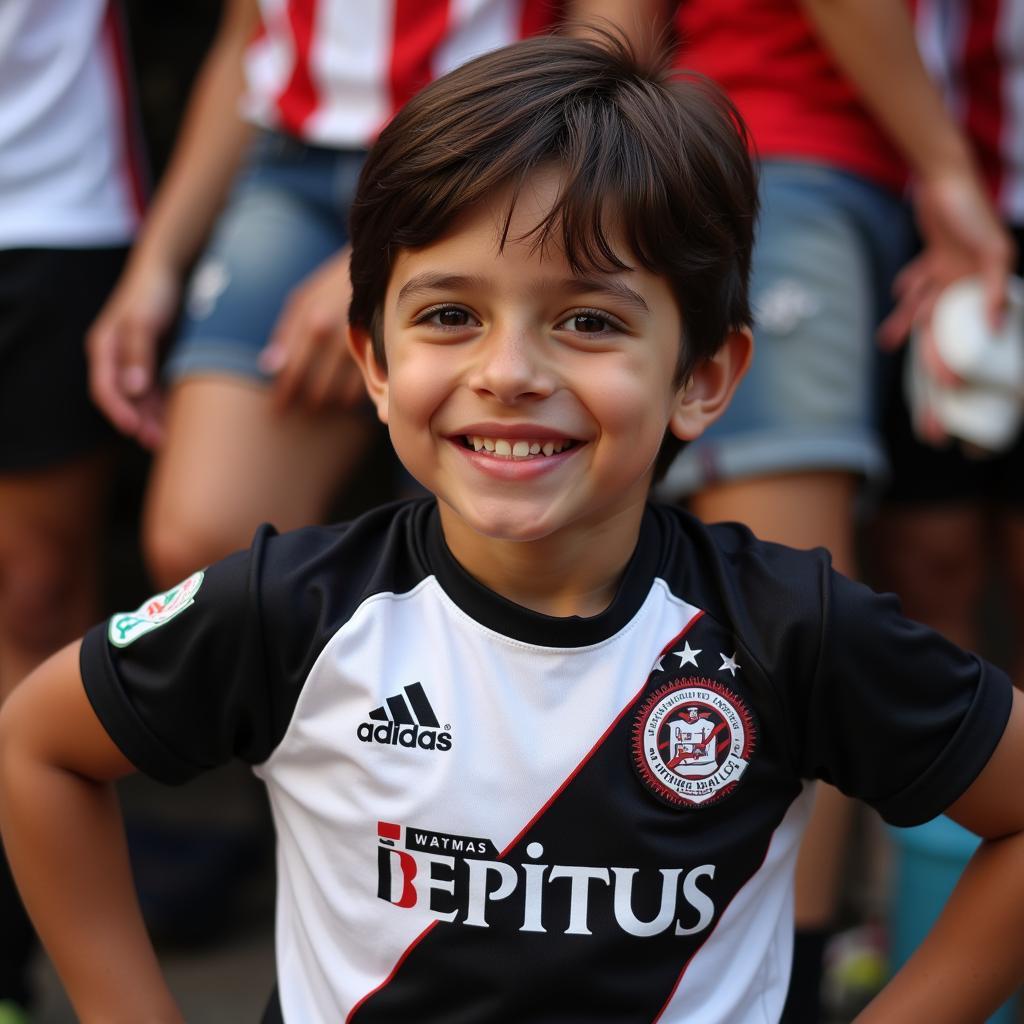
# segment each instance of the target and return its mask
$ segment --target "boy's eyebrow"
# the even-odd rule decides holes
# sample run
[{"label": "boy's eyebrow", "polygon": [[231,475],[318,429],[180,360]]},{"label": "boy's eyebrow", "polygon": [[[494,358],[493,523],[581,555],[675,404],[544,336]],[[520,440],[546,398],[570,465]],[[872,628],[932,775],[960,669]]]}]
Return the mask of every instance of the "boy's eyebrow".
[{"label": "boy's eyebrow", "polygon": [[[644,313],[649,313],[649,306],[640,294],[620,280],[612,277],[577,278],[573,277],[558,282],[557,287],[564,292],[575,295],[598,292],[610,293],[624,303]],[[400,289],[397,298],[397,305],[412,296],[436,290],[457,290],[469,287],[478,287],[486,283],[485,278],[475,275],[448,274],[431,272],[424,272],[409,279]]]},{"label": "boy's eyebrow", "polygon": [[485,283],[485,278],[475,275],[448,274],[432,272],[426,272],[412,276],[399,290],[396,302],[400,304],[408,297],[422,293],[437,290],[458,290],[470,287],[479,287]]},{"label": "boy's eyebrow", "polygon": [[579,294],[597,292],[609,293],[627,305],[632,307],[641,312],[646,313],[650,311],[647,303],[639,293],[617,278],[604,276],[592,278],[569,278],[560,282],[560,288],[572,294]]}]

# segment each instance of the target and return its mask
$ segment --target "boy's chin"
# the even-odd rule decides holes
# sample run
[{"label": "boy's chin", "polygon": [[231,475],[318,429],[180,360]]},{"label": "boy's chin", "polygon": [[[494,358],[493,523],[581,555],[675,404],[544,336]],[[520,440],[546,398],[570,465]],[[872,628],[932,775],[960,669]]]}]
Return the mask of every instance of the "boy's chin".
[{"label": "boy's chin", "polygon": [[507,542],[528,542],[542,540],[556,532],[560,524],[553,519],[550,508],[536,509],[521,506],[517,503],[487,503],[480,507],[466,508],[452,508],[452,513],[462,527],[483,539]]}]

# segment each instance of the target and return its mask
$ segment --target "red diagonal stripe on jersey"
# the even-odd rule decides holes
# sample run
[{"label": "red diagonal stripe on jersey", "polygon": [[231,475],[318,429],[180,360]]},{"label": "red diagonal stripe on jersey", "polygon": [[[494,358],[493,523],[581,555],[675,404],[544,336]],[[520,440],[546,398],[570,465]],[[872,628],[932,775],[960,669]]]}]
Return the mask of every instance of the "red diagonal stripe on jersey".
[{"label": "red diagonal stripe on jersey", "polygon": [[1004,117],[1000,62],[996,58],[999,41],[997,31],[999,0],[976,0],[970,7],[969,21],[964,54],[964,91],[966,103],[966,127],[969,135],[976,143],[976,151],[983,174],[992,196],[998,199],[1002,183],[1003,172],[1001,156],[1001,145]]},{"label": "red diagonal stripe on jersey", "polygon": [[[632,696],[598,740],[564,781],[517,835],[498,855],[498,859],[503,859],[509,852],[546,812],[599,749],[622,719],[641,697],[648,685],[646,677],[639,690]],[[350,1024],[358,1011],[367,1001],[390,984],[412,952],[440,922],[435,920],[418,935],[402,954],[385,980],[361,998],[347,1015],[345,1024]],[[662,649],[659,656],[664,656],[679,642],[702,617],[705,612],[698,610],[677,635],[670,640]]]},{"label": "red diagonal stripe on jersey", "polygon": [[[499,853],[499,859],[504,858],[508,853],[536,823],[546,812],[590,760],[630,709],[635,706],[647,687],[649,679],[645,678],[643,685],[629,700],[591,749],[535,815],[530,820],[510,843]],[[683,628],[661,651],[659,657],[665,656],[690,630],[702,617],[704,612],[699,610]]]},{"label": "red diagonal stripe on jersey", "polygon": [[651,1023],[658,1024],[671,1003],[681,983],[686,972],[699,952],[706,947],[709,941],[723,919],[729,906],[739,893],[762,868],[766,859],[779,826],[775,827],[765,846],[761,860],[755,869],[743,883],[737,887],[731,898],[726,902],[713,926],[697,945],[694,951],[684,965],[663,1006]]},{"label": "red diagonal stripe on jersey", "polygon": [[353,1007],[345,1018],[345,1024],[349,1024],[362,1006],[371,998],[387,986],[394,978],[406,960],[413,951],[440,922],[436,920],[431,922],[421,934],[417,936],[402,954],[385,980],[361,998]]},{"label": "red diagonal stripe on jersey", "polygon": [[393,43],[389,73],[392,109],[393,114],[432,79],[432,61],[434,54],[448,32],[449,14],[449,0],[394,0]]},{"label": "red diagonal stripe on jersey", "polygon": [[287,19],[294,46],[293,64],[288,81],[277,102],[281,127],[292,134],[301,136],[304,124],[319,104],[318,93],[312,76],[311,56],[317,12],[318,0],[289,0],[287,7]]}]

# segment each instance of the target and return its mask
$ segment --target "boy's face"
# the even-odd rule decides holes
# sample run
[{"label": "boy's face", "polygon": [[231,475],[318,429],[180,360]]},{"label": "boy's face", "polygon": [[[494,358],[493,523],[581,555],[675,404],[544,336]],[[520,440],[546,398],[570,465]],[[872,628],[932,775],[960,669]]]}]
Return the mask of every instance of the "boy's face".
[{"label": "boy's face", "polygon": [[410,472],[440,499],[446,535],[465,530],[496,540],[532,541],[601,528],[618,521],[635,531],[647,495],[654,460],[667,428],[686,439],[700,433],[705,422],[674,379],[684,326],[667,281],[642,269],[611,273],[574,273],[559,250],[536,251],[524,235],[543,218],[558,188],[554,174],[536,174],[520,194],[503,251],[498,244],[509,197],[504,194],[462,216],[444,237],[422,249],[402,251],[393,264],[382,316],[387,371],[374,363],[367,339],[356,334],[352,342],[381,417],[388,425],[397,453]]}]

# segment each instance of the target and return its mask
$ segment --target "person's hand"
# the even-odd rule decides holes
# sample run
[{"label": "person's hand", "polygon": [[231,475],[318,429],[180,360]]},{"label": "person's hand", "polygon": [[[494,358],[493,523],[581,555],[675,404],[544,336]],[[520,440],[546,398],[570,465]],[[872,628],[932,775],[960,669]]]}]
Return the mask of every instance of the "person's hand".
[{"label": "person's hand", "polygon": [[348,309],[351,292],[349,273],[349,251],[347,247],[322,264],[293,290],[266,347],[260,355],[260,368],[274,376],[274,400],[279,411],[297,404],[310,411],[317,411],[327,407],[350,408],[358,404],[365,394],[361,376],[349,353],[346,341]]},{"label": "person's hand", "polygon": [[130,267],[124,274],[87,334],[86,346],[89,363],[89,385],[92,398],[119,431],[135,438],[146,448],[155,449],[162,442],[164,430],[162,394],[158,386],[156,366],[160,338],[171,324],[177,308],[181,286],[177,273],[156,264]]},{"label": "person's hand", "polygon": [[940,448],[950,442],[938,416],[923,397],[934,390],[960,387],[965,382],[942,360],[935,342],[932,321],[937,299],[944,289],[964,276],[977,276],[983,281],[986,315],[993,328],[999,328],[1005,307],[1008,280],[1017,256],[1012,238],[997,217],[976,174],[968,173],[940,176],[919,182],[914,191],[915,212],[923,243],[922,252],[905,266],[895,280],[893,292],[897,304],[878,330],[879,344],[890,351],[903,344],[913,328],[916,332],[913,372],[922,376],[921,393],[913,414],[915,433],[923,442]]},{"label": "person's hand", "polygon": [[[878,336],[883,347],[892,350],[902,344],[914,325],[927,330],[936,299],[944,288],[964,276],[979,276],[984,284],[986,313],[992,326],[998,329],[1006,303],[1007,281],[1016,260],[1015,246],[1009,233],[999,221],[975,174],[966,173],[925,180],[916,185],[914,193],[915,212],[923,243],[923,251],[900,272],[894,284],[895,307],[879,328]],[[936,379],[955,379],[950,370],[935,366]],[[935,361],[934,346],[926,345]]]}]

